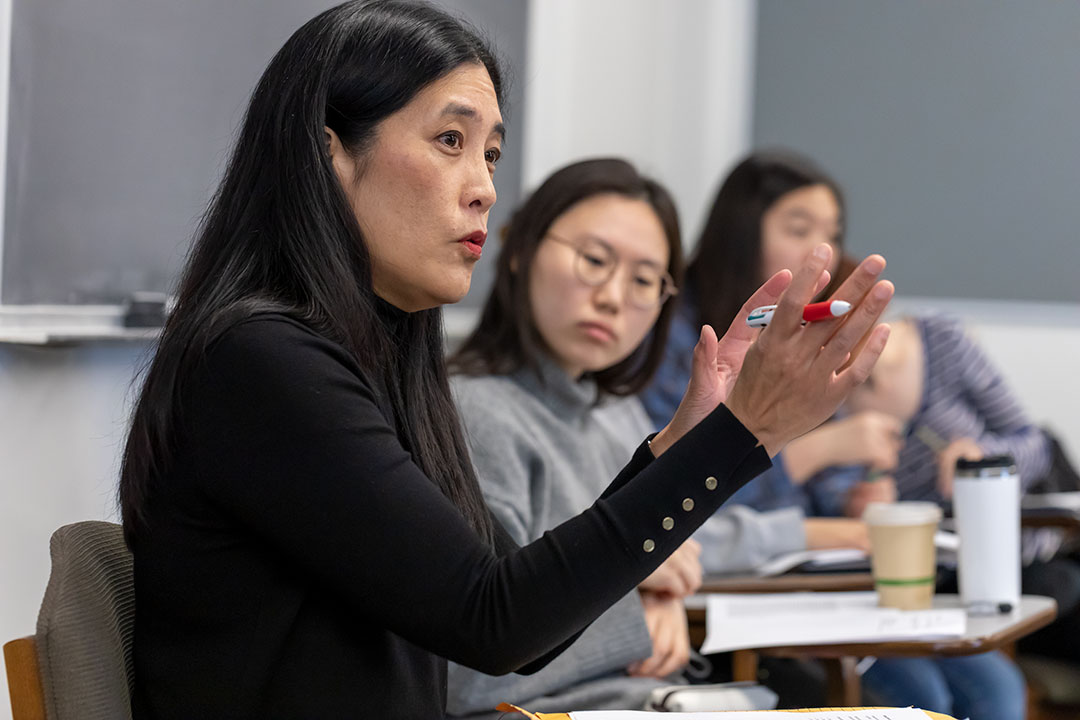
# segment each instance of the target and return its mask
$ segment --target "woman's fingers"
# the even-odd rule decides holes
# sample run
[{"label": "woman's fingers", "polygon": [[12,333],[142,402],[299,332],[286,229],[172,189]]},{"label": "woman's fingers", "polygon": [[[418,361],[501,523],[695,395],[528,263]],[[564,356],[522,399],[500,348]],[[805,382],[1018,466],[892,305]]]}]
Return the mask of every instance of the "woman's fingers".
[{"label": "woman's fingers", "polygon": [[703,324],[693,355],[693,364],[690,385],[690,389],[710,388],[715,382],[716,360],[718,340],[715,332],[711,326]]},{"label": "woman's fingers", "polygon": [[651,676],[651,671],[658,663],[658,658],[664,653],[663,617],[657,599],[643,596],[646,626],[652,643],[653,652],[649,657],[634,663],[627,669],[630,674],[636,676]]},{"label": "woman's fingers", "polygon": [[777,304],[785,291],[790,286],[793,276],[791,271],[785,269],[776,273],[757,289],[743,305],[723,336],[722,342],[741,341],[750,342],[754,340],[759,331],[746,325],[746,320],[753,310],[764,306]]},{"label": "woman's fingers", "polygon": [[716,406],[709,404],[717,383],[716,370],[716,362],[718,341],[715,332],[711,326],[705,325],[701,328],[698,341],[693,350],[690,381],[671,425],[679,425],[680,434],[689,430]]},{"label": "woman's fingers", "polygon": [[[686,615],[682,603],[674,600],[662,600],[656,609],[656,623],[649,629],[653,634],[653,654],[647,659],[641,662],[637,670],[638,675],[660,678],[672,674],[684,666],[689,653],[688,633],[685,626],[685,621],[681,622],[677,612]],[[685,653],[686,659],[682,658]]]},{"label": "woman's fingers", "polygon": [[681,597],[690,594],[695,584],[700,583],[700,564],[695,556],[683,545],[667,560],[672,563],[676,571],[678,583],[673,590],[674,594]]},{"label": "woman's fingers", "polygon": [[[886,261],[882,256],[874,254],[869,256],[859,263],[840,287],[829,300],[842,300],[850,303],[854,308],[858,308],[871,290],[875,285],[886,266]],[[827,339],[847,323],[850,318],[851,312],[838,323],[834,321],[813,323],[807,326],[806,331],[817,341],[824,345]]]},{"label": "woman's fingers", "polygon": [[886,261],[881,255],[872,254],[859,263],[837,290],[830,299],[835,300],[844,300],[854,305],[862,299],[872,287],[886,267]]},{"label": "woman's fingers", "polygon": [[[851,384],[851,388],[865,380],[884,347],[889,330],[874,327],[894,294],[894,287],[890,281],[879,281],[855,308],[831,337],[823,345],[816,361],[824,364],[829,371],[854,370],[849,376],[858,380]],[[869,349],[872,331],[876,340],[874,347],[875,351],[864,357]]]},{"label": "woman's fingers", "polygon": [[818,284],[815,288],[813,297],[817,297],[829,284],[832,278],[831,274],[828,270],[824,270],[818,282]]},{"label": "woman's fingers", "polygon": [[777,307],[769,326],[772,336],[780,335],[786,337],[795,333],[802,327],[802,315],[804,306],[811,302],[816,293],[823,272],[827,272],[827,267],[832,255],[832,248],[827,244],[820,244],[813,250],[795,274],[789,286],[777,303]]},{"label": "woman's fingers", "polygon": [[669,621],[666,627],[667,640],[665,657],[657,669],[657,677],[666,677],[682,669],[689,660],[689,639],[684,604],[680,601],[671,600],[668,609],[668,615]]},{"label": "woman's fingers", "polygon": [[682,547],[680,562],[681,575],[684,587],[680,596],[684,597],[693,593],[700,587],[703,577],[703,568],[700,561],[700,546],[694,540],[688,540]]},{"label": "woman's fingers", "polygon": [[667,596],[684,597],[696,591],[702,582],[703,570],[700,560],[701,545],[692,539],[686,541],[670,556],[645,580],[638,587],[658,596]]},{"label": "woman's fingers", "polygon": [[849,392],[868,378],[873,367],[883,351],[887,342],[891,328],[887,325],[879,325],[873,329],[859,354],[837,375],[838,389],[842,397],[846,396]]}]

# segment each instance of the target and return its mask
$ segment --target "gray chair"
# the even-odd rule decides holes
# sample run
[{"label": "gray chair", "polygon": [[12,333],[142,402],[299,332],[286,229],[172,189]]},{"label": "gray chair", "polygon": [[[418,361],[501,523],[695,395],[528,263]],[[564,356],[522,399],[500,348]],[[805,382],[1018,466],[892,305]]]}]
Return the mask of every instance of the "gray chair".
[{"label": "gray chair", "polygon": [[38,619],[35,640],[46,714],[48,720],[117,720],[131,717],[130,701],[133,678],[132,640],[134,625],[133,559],[124,542],[120,525],[105,522],[87,521],[64,526],[54,533],[50,542],[52,569]]}]

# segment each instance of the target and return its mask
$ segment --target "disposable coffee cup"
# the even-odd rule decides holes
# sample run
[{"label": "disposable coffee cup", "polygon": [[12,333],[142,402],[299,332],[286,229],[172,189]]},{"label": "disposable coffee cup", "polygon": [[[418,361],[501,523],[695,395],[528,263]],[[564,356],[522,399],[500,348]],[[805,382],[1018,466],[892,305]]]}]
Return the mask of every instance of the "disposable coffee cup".
[{"label": "disposable coffee cup", "polygon": [[931,608],[936,578],[936,556],[934,537],[943,513],[937,504],[925,502],[907,502],[885,503],[869,503],[863,515],[870,534],[872,572],[880,606],[910,610]]}]

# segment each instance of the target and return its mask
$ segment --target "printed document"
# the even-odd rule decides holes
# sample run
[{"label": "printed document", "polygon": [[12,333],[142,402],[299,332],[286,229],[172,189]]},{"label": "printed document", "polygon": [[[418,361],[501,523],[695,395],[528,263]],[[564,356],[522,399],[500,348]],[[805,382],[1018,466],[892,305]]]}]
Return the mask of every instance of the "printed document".
[{"label": "printed document", "polygon": [[704,654],[750,648],[870,642],[894,640],[918,640],[962,636],[966,629],[966,612],[961,608],[939,608],[924,610],[902,610],[878,607],[876,592],[800,592],[794,593],[738,594],[710,594],[705,596],[707,635],[700,651]]}]

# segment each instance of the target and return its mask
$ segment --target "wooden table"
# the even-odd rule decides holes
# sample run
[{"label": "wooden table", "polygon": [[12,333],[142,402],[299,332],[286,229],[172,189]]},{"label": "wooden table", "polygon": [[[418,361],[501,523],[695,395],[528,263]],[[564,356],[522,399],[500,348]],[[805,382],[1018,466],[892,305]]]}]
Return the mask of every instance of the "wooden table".
[{"label": "wooden table", "polygon": [[867,572],[849,572],[847,573],[792,573],[771,577],[735,576],[709,576],[705,578],[699,593],[703,594],[723,592],[728,593],[791,592],[816,591],[849,591],[872,590],[874,586],[871,574]]},{"label": "wooden table", "polygon": [[1080,512],[1067,508],[1046,507],[1042,508],[1023,508],[1021,512],[1021,523],[1023,527],[1054,527],[1072,531],[1080,530]]},{"label": "wooden table", "polygon": [[[762,655],[786,657],[810,657],[823,659],[827,674],[827,705],[856,706],[861,703],[861,686],[855,667],[858,659],[864,657],[905,657],[936,655],[969,655],[999,649],[1047,625],[1056,618],[1056,602],[1051,598],[1023,595],[1019,608],[1008,614],[985,616],[968,616],[967,631],[959,637],[860,643],[842,643],[758,648],[733,651],[733,672],[735,680],[757,680],[758,659]],[[691,637],[704,638],[705,595],[687,598],[688,618],[691,624]],[[935,595],[934,608],[962,608],[958,595]]]}]

